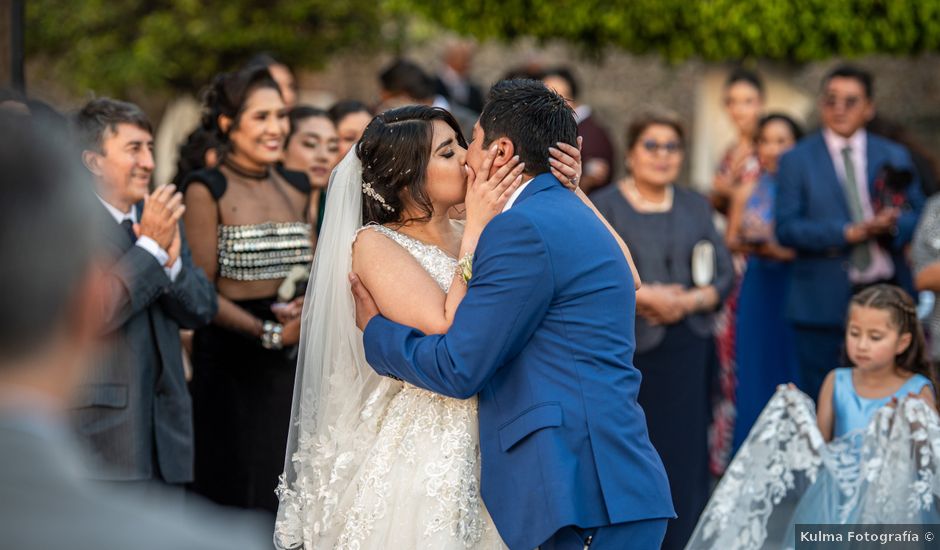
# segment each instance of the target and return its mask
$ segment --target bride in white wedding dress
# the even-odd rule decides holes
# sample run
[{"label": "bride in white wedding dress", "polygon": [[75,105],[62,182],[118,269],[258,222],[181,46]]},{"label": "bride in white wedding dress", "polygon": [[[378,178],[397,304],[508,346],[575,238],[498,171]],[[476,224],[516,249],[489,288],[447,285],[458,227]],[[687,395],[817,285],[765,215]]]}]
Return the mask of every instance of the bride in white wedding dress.
[{"label": "bride in white wedding dress", "polygon": [[[277,548],[488,550],[505,548],[479,496],[480,465],[476,398],[458,401],[374,373],[365,360],[347,276],[354,270],[370,290],[384,316],[431,333],[445,333],[467,288],[457,261],[471,253],[483,228],[520,185],[523,166],[512,160],[490,176],[490,166],[496,150],[488,152],[479,174],[468,173],[465,161],[466,145],[455,120],[445,110],[416,106],[391,110],[373,119],[358,146],[345,157],[330,181],[325,217],[303,312],[303,329],[286,466],[278,490],[280,504],[275,530]],[[467,223],[451,221],[448,211],[465,203]],[[579,155],[573,153],[565,167],[580,173]]]}]

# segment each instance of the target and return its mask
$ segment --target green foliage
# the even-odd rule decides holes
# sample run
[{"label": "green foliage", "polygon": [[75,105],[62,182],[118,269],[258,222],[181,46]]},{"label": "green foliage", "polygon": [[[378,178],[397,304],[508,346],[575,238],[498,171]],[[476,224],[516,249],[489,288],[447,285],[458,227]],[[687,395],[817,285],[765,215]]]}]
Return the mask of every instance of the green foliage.
[{"label": "green foliage", "polygon": [[93,90],[100,93],[124,94],[133,89],[166,89],[197,90],[208,82],[215,73],[234,69],[255,53],[266,51],[275,54],[282,61],[296,67],[317,67],[331,55],[346,48],[370,48],[378,43],[381,18],[375,0],[32,0],[27,3],[26,53],[42,61],[43,69],[77,90]]},{"label": "green foliage", "polygon": [[450,29],[481,38],[511,39],[524,35],[544,40],[563,39],[595,51],[613,46],[637,53],[658,53],[673,61],[696,57],[713,61],[734,60],[748,57],[803,62],[835,56],[855,56],[873,53],[908,54],[940,50],[940,0],[461,0],[446,3],[433,0],[390,0],[390,4],[411,8]]},{"label": "green foliage", "polygon": [[412,38],[405,29],[429,29],[429,23],[483,39],[494,38],[508,41],[525,35],[544,40],[562,39],[595,53],[614,47],[641,54],[659,54],[674,62],[694,57],[714,61],[760,58],[802,62],[834,56],[853,56],[875,53],[903,55],[940,50],[940,0],[452,0],[238,0],[32,0],[27,3],[27,49],[57,80],[68,83],[75,89],[122,94],[132,90],[198,89],[219,71],[230,70],[258,51],[270,51],[293,67],[318,67],[332,54],[345,50],[367,51],[378,46],[398,46]]}]

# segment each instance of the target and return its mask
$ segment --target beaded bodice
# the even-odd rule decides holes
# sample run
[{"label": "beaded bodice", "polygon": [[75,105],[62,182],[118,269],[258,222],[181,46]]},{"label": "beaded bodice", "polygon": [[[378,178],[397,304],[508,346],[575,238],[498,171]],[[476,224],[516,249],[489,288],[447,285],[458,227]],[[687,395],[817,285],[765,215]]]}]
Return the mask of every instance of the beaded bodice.
[{"label": "beaded bodice", "polygon": [[430,275],[446,294],[449,290],[457,265],[457,260],[436,246],[428,244],[381,225],[372,224],[363,227],[358,230],[372,229],[388,237],[407,250]]},{"label": "beaded bodice", "polygon": [[280,279],[286,277],[292,268],[296,266],[308,267],[313,259],[310,224],[302,222],[266,222],[266,223],[246,225],[219,225],[218,232],[219,277],[243,281],[251,281]]}]

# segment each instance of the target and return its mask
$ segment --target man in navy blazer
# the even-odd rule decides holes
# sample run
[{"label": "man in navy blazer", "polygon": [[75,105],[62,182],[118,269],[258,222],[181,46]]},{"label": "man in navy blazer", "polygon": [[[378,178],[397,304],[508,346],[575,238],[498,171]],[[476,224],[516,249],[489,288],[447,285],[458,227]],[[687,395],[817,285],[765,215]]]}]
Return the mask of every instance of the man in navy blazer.
[{"label": "man in navy blazer", "polygon": [[[842,66],[829,73],[825,79],[819,108],[824,129],[803,139],[780,160],[776,209],[776,233],[780,243],[798,251],[793,265],[786,314],[795,327],[802,388],[815,398],[827,372],[839,365],[843,354],[845,321],[850,296],[861,288],[875,283],[890,282],[912,291],[911,272],[902,250],[910,241],[924,201],[909,152],[901,145],[866,132],[864,127],[874,114],[872,79],[868,73],[854,67]],[[876,180],[883,179],[887,167],[911,172],[913,179],[906,189],[903,206],[886,206],[876,211],[878,196]]]},{"label": "man in navy blazer", "polygon": [[633,365],[635,289],[629,266],[615,240],[592,210],[549,173],[548,148],[558,142],[575,143],[577,136],[573,113],[560,96],[532,80],[509,80],[496,84],[477,124],[467,156],[468,166],[478,170],[484,151],[496,140],[499,152],[493,170],[518,154],[531,178],[488,225],[479,240],[468,290],[447,335],[428,335],[381,317],[364,288],[354,279],[358,323],[363,327],[367,360],[379,374],[396,376],[420,387],[455,398],[468,398],[478,393],[483,499],[504,542],[513,550],[582,549],[587,543],[596,549],[659,548],[673,510],[667,478],[660,459],[649,440],[644,413],[636,401],[641,377]]}]

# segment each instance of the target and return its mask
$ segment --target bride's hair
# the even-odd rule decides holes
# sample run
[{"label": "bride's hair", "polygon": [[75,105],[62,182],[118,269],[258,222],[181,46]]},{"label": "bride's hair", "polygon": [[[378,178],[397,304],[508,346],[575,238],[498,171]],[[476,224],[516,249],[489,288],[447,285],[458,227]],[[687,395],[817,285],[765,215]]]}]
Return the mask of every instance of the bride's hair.
[{"label": "bride's hair", "polygon": [[[356,152],[362,164],[362,179],[364,187],[368,186],[373,193],[363,193],[362,224],[374,223],[381,224],[412,221],[428,221],[434,212],[431,201],[425,191],[426,169],[430,158],[433,133],[433,121],[439,120],[447,124],[455,131],[459,145],[466,148],[467,144],[455,119],[448,111],[435,107],[415,105],[393,109],[378,115],[369,123],[356,147]],[[402,219],[406,195],[426,215],[422,218]]]}]

